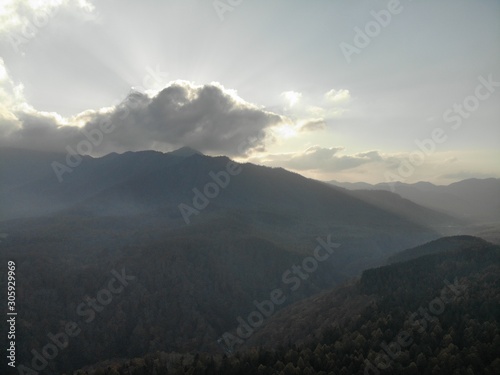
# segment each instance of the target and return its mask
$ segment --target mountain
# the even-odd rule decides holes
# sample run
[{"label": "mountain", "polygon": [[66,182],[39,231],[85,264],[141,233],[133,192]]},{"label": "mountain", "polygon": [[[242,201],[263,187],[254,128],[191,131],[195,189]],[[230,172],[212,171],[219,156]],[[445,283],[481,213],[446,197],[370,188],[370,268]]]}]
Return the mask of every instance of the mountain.
[{"label": "mountain", "polygon": [[[164,228],[176,229],[190,233],[192,224],[209,227],[225,225],[228,220],[254,227],[259,236],[279,241],[287,249],[301,253],[310,251],[311,241],[318,236],[330,235],[346,249],[337,256],[344,259],[345,274],[355,274],[368,266],[378,264],[393,251],[439,237],[438,231],[454,221],[450,218],[412,204],[406,209],[393,209],[378,202],[369,201],[343,189],[338,189],[279,168],[270,168],[247,164],[237,166],[227,157],[209,157],[186,149],[167,154],[151,151],[111,154],[101,158],[84,157],[80,164],[65,175],[60,183],[50,165],[55,160],[65,160],[59,155],[41,153],[26,155],[17,151],[7,150],[10,162],[3,166],[1,196],[4,203],[3,214],[19,220],[5,226],[5,233],[11,232],[23,222],[22,226],[58,225],[69,216],[75,221],[98,217],[109,224],[126,220],[133,221],[141,229],[144,222],[155,227],[160,221]],[[241,172],[233,176],[227,173],[228,166],[236,166]],[[40,171],[33,177],[29,176],[31,170]],[[210,198],[204,196],[208,186]],[[54,217],[51,221],[45,220],[47,216]],[[23,169],[28,176],[22,176]]]},{"label": "mountain", "polygon": [[374,185],[363,183],[343,183],[335,181],[330,181],[330,184],[352,190],[380,190],[391,191],[422,206],[430,208],[457,217],[474,221],[500,221],[500,179],[490,178],[486,179],[469,179],[461,181],[444,186],[435,185],[428,182],[420,182],[412,184],[397,182],[393,184],[381,183]]},{"label": "mountain", "polygon": [[439,212],[417,204],[410,200],[403,198],[398,194],[383,190],[347,190],[348,194],[387,211],[412,220],[413,222],[430,226],[434,228],[444,235],[451,235],[461,231],[466,224],[466,221],[450,215]]},{"label": "mountain", "polygon": [[[298,302],[272,316],[263,327],[259,330],[245,343],[245,347],[286,345],[290,342],[298,344],[304,343],[313,338],[320,339],[326,327],[346,325],[348,321],[364,315],[373,307],[374,300],[378,305],[382,301],[392,308],[409,310],[418,308],[419,304],[423,304],[426,298],[432,300],[445,285],[444,280],[453,280],[457,277],[477,277],[476,273],[484,271],[489,273],[500,268],[500,246],[489,243],[479,238],[468,236],[452,236],[439,239],[417,247],[405,250],[397,254],[390,260],[392,264],[364,271],[359,279],[354,279],[338,287],[323,293]],[[483,292],[491,293],[487,287],[489,280],[485,285]],[[305,324],[294,324],[299,320]],[[386,313],[391,313],[390,309],[386,309]],[[497,300],[498,305],[500,309],[500,300]]]},{"label": "mountain", "polygon": [[71,208],[123,182],[134,180],[139,180],[144,176],[182,161],[186,158],[172,153],[165,154],[153,151],[129,152],[122,154],[111,153],[101,158],[93,158],[89,156],[81,156],[78,162],[68,158],[68,154],[29,151],[5,148],[0,151],[0,158],[2,162],[0,166],[0,202],[2,206],[1,219],[10,219],[20,217],[34,217],[57,213]]},{"label": "mountain", "polygon": [[202,153],[192,148],[188,147],[182,147],[178,149],[171,152],[170,153],[171,155],[183,157],[188,157],[194,155],[203,155]]},{"label": "mountain", "polygon": [[413,248],[405,250],[389,257],[388,262],[393,263],[408,261],[425,255],[429,255],[447,252],[448,251],[455,251],[465,249],[473,250],[490,246],[491,244],[483,239],[472,236],[464,235],[460,236],[448,237],[441,238]]},{"label": "mountain", "polygon": [[[427,254],[410,260],[364,271],[360,278],[336,288],[295,303],[267,318],[263,325],[252,334],[238,351],[227,350],[225,355],[161,352],[130,360],[111,360],[86,367],[75,374],[120,374],[126,371],[149,374],[293,374],[452,374],[460,373],[498,374],[500,367],[499,351],[500,347],[500,285],[498,281],[500,270],[500,246],[487,243],[478,238],[448,237],[421,247],[416,251]],[[438,245],[442,247],[442,251],[437,250]]]},{"label": "mountain", "polygon": [[[498,353],[500,346],[500,286],[498,279],[500,268],[500,247],[476,238],[459,236],[445,238],[404,252],[413,254],[416,258],[403,262],[364,271],[360,279],[333,290],[296,303],[272,317],[244,344],[248,348],[265,346],[287,366],[287,362],[299,367],[299,357],[307,356],[314,373],[324,370],[340,373],[430,373],[455,373],[457,369],[475,373],[496,374],[500,368]],[[290,357],[291,351],[296,351],[295,360]],[[482,348],[481,353],[477,353],[478,346]],[[385,365],[389,365],[389,369],[384,372]],[[240,356],[241,364],[245,360]]]},{"label": "mountain", "polygon": [[[85,157],[67,164],[68,155],[3,149],[0,184],[4,220],[0,221],[0,232],[6,235],[0,243],[0,260],[5,264],[15,258],[17,270],[18,345],[17,352],[19,363],[29,366],[35,350],[40,353],[52,335],[64,329],[72,321],[82,330],[55,359],[48,362],[43,374],[60,374],[99,360],[121,357],[130,358],[161,350],[217,353],[221,350],[217,340],[238,323],[237,318],[252,311],[255,301],[265,300],[275,288],[283,288],[285,300],[281,308],[335,286],[365,269],[384,264],[387,258],[399,251],[437,238],[441,235],[426,223],[415,221],[416,217],[405,217],[403,211],[391,211],[359,198],[346,191],[281,169],[245,164],[238,165],[225,157],[208,157],[195,152],[164,153],[149,151],[110,154],[100,158]],[[71,169],[58,176],[53,168],[55,161]],[[127,282],[121,290],[112,282],[121,278]],[[116,292],[108,303],[109,284]],[[425,211],[437,219],[439,214]],[[443,227],[449,219],[443,217]],[[2,279],[0,287],[7,287]]]}]

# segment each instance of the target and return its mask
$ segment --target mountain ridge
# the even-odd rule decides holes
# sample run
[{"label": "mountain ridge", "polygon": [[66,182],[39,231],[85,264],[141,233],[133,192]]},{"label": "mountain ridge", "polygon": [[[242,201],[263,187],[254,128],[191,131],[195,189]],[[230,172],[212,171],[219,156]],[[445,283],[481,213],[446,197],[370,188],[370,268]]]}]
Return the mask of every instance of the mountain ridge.
[{"label": "mountain ridge", "polygon": [[356,183],[345,183],[332,180],[327,183],[354,191],[365,190],[378,190],[391,191],[422,206],[434,209],[459,218],[475,221],[500,221],[500,179],[496,178],[487,178],[483,179],[471,178],[444,185],[435,185],[431,183],[423,181],[411,184],[401,182],[370,184],[362,182]]}]

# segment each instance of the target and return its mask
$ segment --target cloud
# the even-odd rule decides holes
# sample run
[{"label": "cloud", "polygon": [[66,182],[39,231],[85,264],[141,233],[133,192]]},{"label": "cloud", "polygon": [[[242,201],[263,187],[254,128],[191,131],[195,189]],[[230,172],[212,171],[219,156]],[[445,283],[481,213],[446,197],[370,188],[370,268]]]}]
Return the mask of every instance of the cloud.
[{"label": "cloud", "polygon": [[326,129],[326,124],[324,120],[322,119],[318,119],[314,120],[310,120],[308,121],[300,127],[300,131],[303,132],[307,132],[318,131]]},{"label": "cloud", "polygon": [[4,131],[0,133],[0,144],[21,148],[57,151],[64,151],[67,146],[75,147],[76,143],[86,139],[83,133],[97,129],[105,124],[106,129],[113,129],[104,138],[100,145],[92,150],[92,154],[97,156],[114,151],[118,152],[151,149],[162,151],[168,151],[185,145],[210,154],[223,154],[231,156],[243,156],[252,149],[264,150],[266,139],[264,135],[269,127],[280,125],[283,121],[283,117],[264,110],[238,97],[236,92],[226,89],[218,83],[199,85],[184,81],[175,81],[153,96],[144,93],[132,92],[119,106],[86,111],[70,118],[64,118],[55,113],[38,112],[26,104],[12,105],[5,115],[1,112],[0,125]]},{"label": "cloud", "polygon": [[351,96],[349,90],[345,89],[342,89],[338,90],[333,89],[325,93],[325,99],[330,102],[335,104],[344,103],[350,100]]},{"label": "cloud", "polygon": [[24,98],[22,94],[23,87],[21,84],[17,85],[14,82],[10,77],[9,73],[3,59],[0,56],[0,107],[5,109],[12,107],[17,103],[24,101]]},{"label": "cloud", "polygon": [[327,120],[338,118],[348,111],[348,107],[350,103],[350,92],[346,89],[332,89],[325,94],[309,96],[296,91],[285,91],[280,94],[281,105],[273,107],[277,112],[284,114],[288,122],[279,127],[274,127],[273,133],[276,137],[281,139],[292,138],[299,136],[304,133],[310,133],[327,129]]},{"label": "cloud", "polygon": [[15,130],[19,122],[17,116],[12,112],[24,104],[23,87],[21,84],[16,85],[10,77],[7,69],[2,58],[0,56],[0,139],[3,138]]},{"label": "cloud", "polygon": [[356,157],[361,158],[368,159],[372,161],[382,161],[384,160],[378,151],[367,151],[369,152],[360,153],[356,154]]},{"label": "cloud", "polygon": [[291,108],[293,107],[301,100],[302,96],[302,93],[297,92],[293,91],[287,91],[280,94],[285,99],[287,108]]},{"label": "cloud", "polygon": [[376,151],[370,151],[362,153],[358,153],[353,155],[340,155],[344,148],[342,147],[334,147],[326,148],[318,146],[312,146],[303,151],[295,153],[280,154],[268,155],[258,161],[261,163],[272,166],[280,166],[299,171],[310,171],[335,172],[355,168],[364,164],[384,161],[383,157]]},{"label": "cloud", "polygon": [[14,82],[11,78],[2,58],[0,58],[0,146],[10,146],[22,148],[42,150],[50,150],[65,149],[61,145],[80,136],[78,127],[74,127],[68,126],[67,120],[55,113],[37,111],[27,103],[23,93],[24,88],[22,84]]},{"label": "cloud", "polygon": [[282,112],[295,121],[300,131],[305,131],[320,130],[325,128],[327,119],[337,118],[341,116],[347,111],[351,101],[350,91],[346,89],[332,89],[321,96],[307,96],[295,91],[287,91],[280,94],[283,102]]},{"label": "cloud", "polygon": [[450,163],[448,164],[455,163],[459,160],[458,157],[454,156],[453,157],[447,158],[445,161],[445,163]]},{"label": "cloud", "polygon": [[94,5],[88,0],[50,0],[40,1],[18,0],[3,0],[0,9],[0,34],[9,34],[12,38],[12,34],[26,38],[34,37],[38,29],[45,26],[56,13],[63,9],[70,11],[83,11],[87,14],[91,14],[95,9]]}]

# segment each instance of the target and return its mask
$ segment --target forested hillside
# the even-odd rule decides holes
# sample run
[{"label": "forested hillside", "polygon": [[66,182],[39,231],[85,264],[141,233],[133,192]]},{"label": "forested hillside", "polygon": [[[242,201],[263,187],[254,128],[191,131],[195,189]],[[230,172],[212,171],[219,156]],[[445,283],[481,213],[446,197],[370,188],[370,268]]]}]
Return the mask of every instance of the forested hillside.
[{"label": "forested hillside", "polygon": [[[253,336],[246,347],[227,355],[158,353],[132,360],[111,361],[87,368],[78,374],[326,374],[499,374],[500,367],[500,247],[478,241],[475,245],[451,251],[438,252],[405,262],[365,271],[359,280],[321,295],[297,303],[269,319],[265,326]],[[457,238],[449,238],[450,243],[457,245]],[[346,312],[345,301],[352,310]]]}]

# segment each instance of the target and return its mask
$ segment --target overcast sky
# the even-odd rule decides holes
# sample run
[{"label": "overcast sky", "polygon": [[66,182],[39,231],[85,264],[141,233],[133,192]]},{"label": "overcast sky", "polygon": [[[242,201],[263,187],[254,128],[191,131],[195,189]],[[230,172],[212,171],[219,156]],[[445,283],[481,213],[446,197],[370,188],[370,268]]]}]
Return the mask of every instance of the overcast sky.
[{"label": "overcast sky", "polygon": [[500,177],[500,0],[387,1],[225,0],[2,0],[0,4],[0,145],[66,152],[86,139],[84,134],[105,124],[111,131],[103,135],[103,141],[88,151],[97,156],[116,151],[154,149],[166,152],[187,145],[210,155],[227,155],[237,160],[282,167],[321,180],[382,182],[396,179],[405,182],[427,181],[444,184],[471,177]]}]

